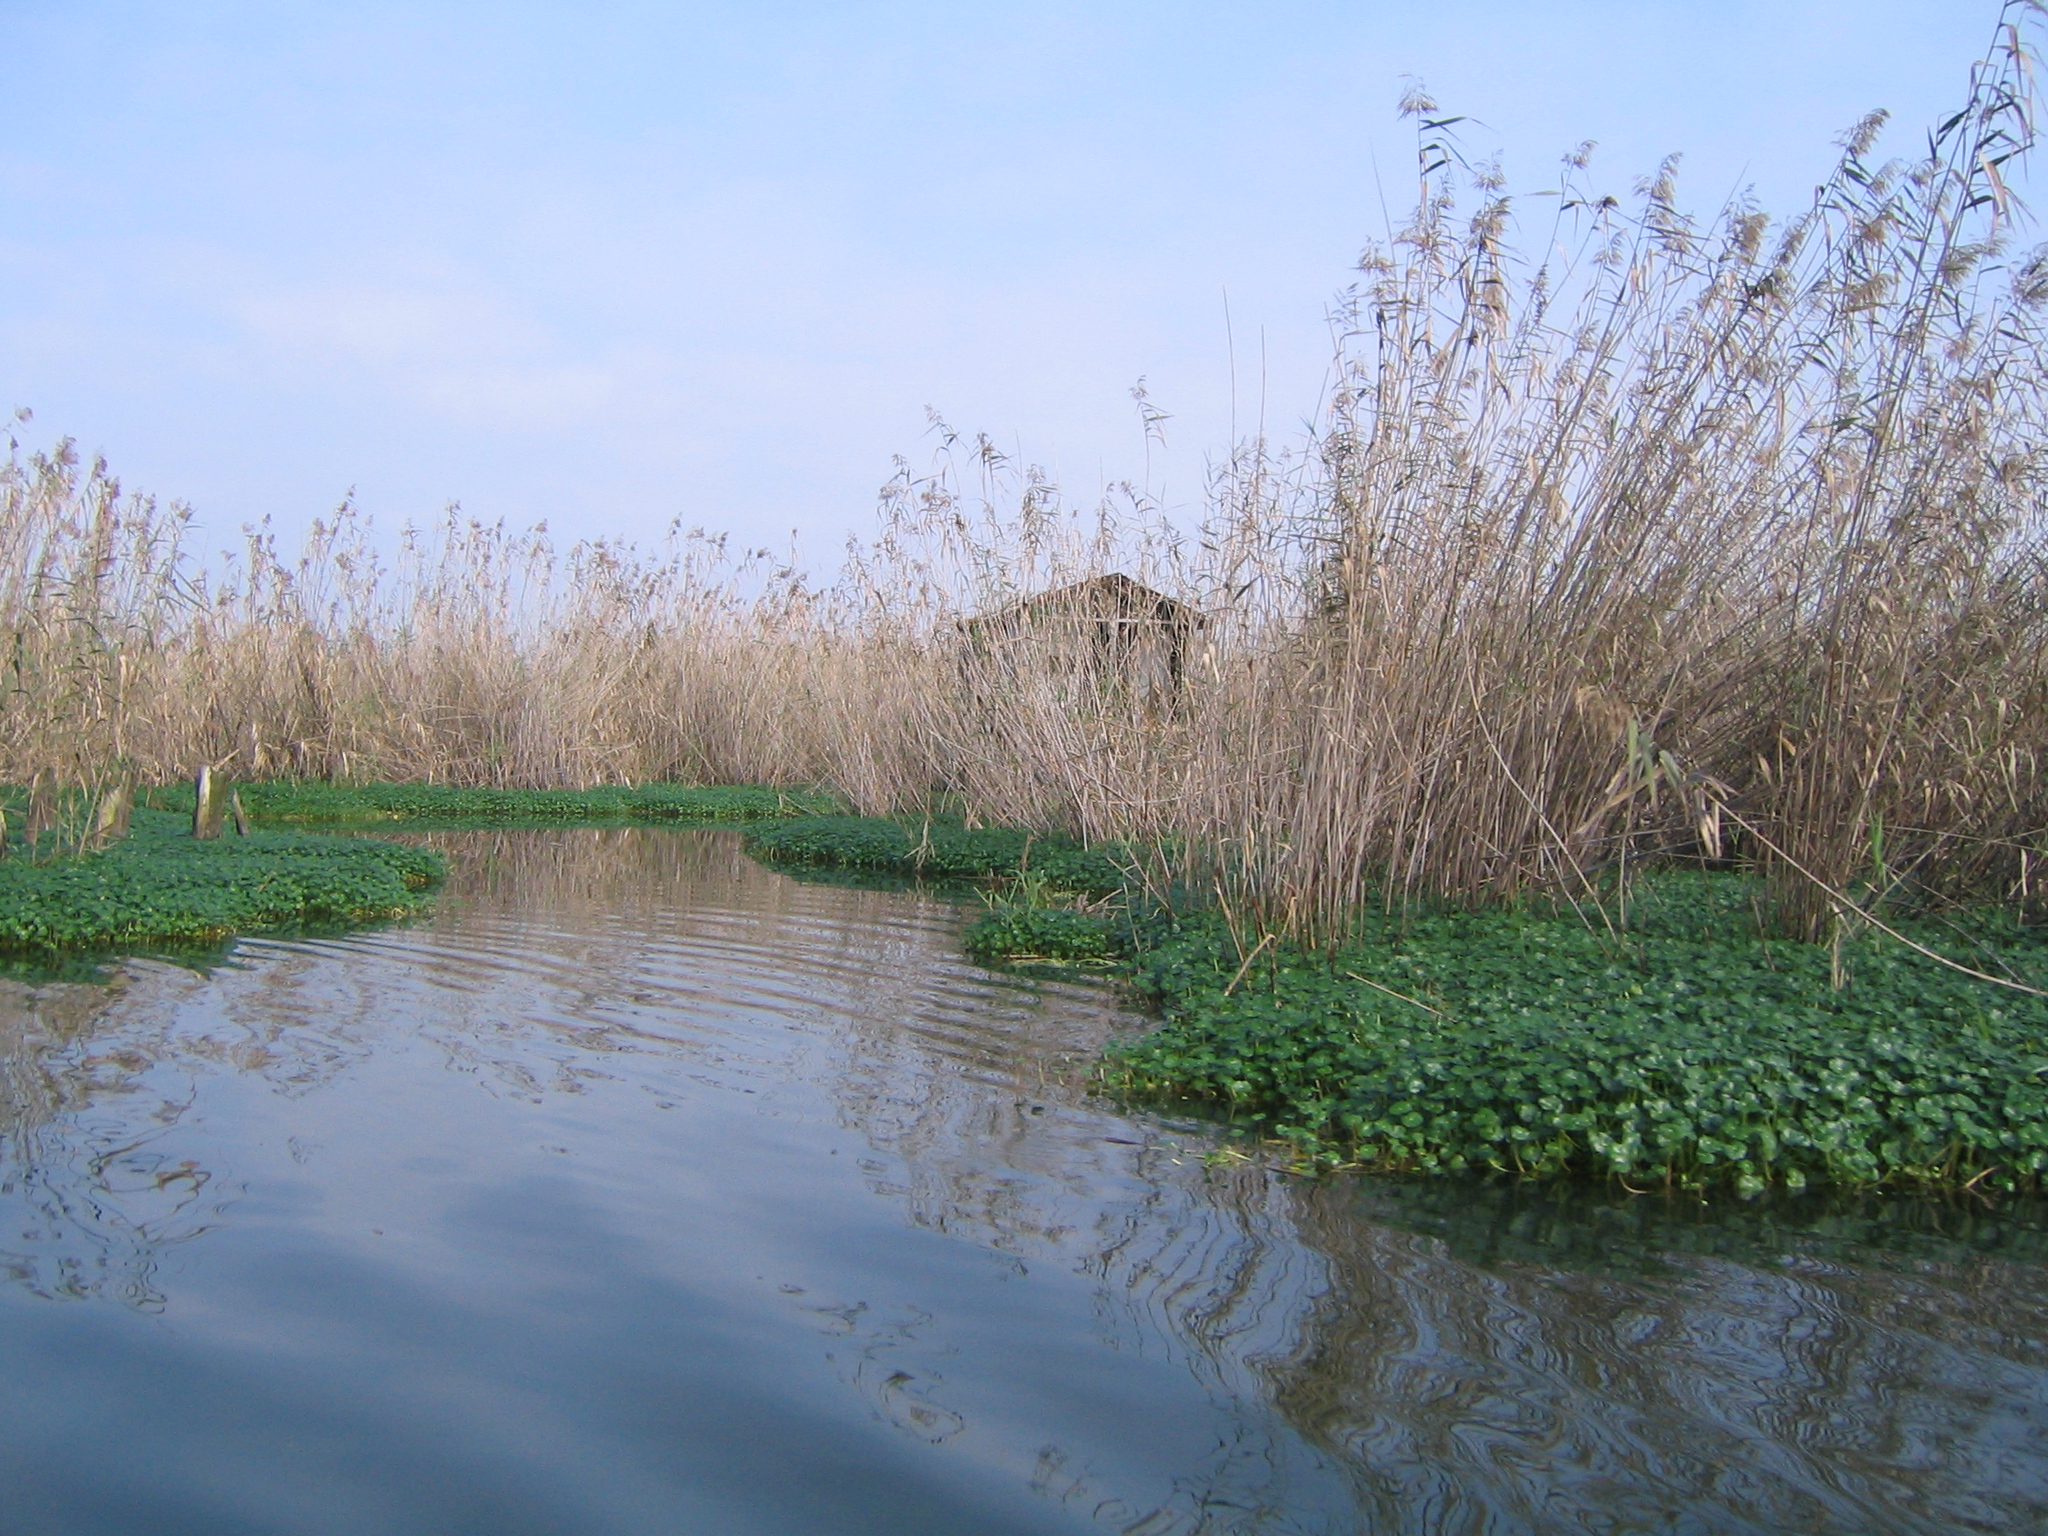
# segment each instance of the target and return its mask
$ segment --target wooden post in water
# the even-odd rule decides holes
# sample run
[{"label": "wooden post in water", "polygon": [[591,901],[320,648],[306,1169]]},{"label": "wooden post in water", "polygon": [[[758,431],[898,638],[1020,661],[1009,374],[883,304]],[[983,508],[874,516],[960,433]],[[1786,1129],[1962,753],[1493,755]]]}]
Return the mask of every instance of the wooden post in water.
[{"label": "wooden post in water", "polygon": [[133,789],[130,783],[122,781],[107,789],[99,800],[86,846],[93,849],[103,848],[125,835],[128,829]]},{"label": "wooden post in water", "polygon": [[38,774],[31,781],[29,801],[24,821],[24,841],[31,856],[35,856],[43,836],[58,825],[58,802],[54,786]]},{"label": "wooden post in water", "polygon": [[195,839],[207,839],[217,836],[219,831],[218,800],[213,774],[210,765],[200,765],[195,778],[195,803],[192,834]]}]

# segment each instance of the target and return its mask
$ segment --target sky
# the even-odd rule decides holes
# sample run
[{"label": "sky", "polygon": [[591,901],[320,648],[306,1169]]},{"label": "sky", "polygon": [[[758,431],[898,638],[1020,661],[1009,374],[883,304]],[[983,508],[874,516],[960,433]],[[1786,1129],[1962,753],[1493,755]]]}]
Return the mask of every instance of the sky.
[{"label": "sky", "polygon": [[[1709,212],[1746,185],[1772,211],[1796,211],[1831,164],[1835,135],[1874,106],[1892,110],[1899,153],[1957,100],[1998,14],[1989,0],[1261,1],[1257,3],[607,3],[136,3],[0,0],[9,82],[0,96],[0,405],[32,409],[23,444],[104,453],[128,487],[187,502],[219,541],[265,515],[289,533],[348,496],[386,525],[434,519],[446,505],[567,536],[653,540],[675,519],[828,562],[847,534],[864,530],[896,454],[923,466],[935,448],[926,410],[1047,469],[1077,501],[1129,479],[1183,515],[1199,504],[1207,464],[1260,421],[1283,435],[1313,415],[1328,365],[1330,303],[1414,176],[1414,129],[1394,112],[1406,80],[1423,81],[1478,157],[1499,153],[1513,189],[1553,187],[1560,155],[1591,138],[1595,184],[1622,195],[1667,153],[1684,153],[1680,201]],[[1130,392],[1139,381],[1167,419],[1149,443]]]}]

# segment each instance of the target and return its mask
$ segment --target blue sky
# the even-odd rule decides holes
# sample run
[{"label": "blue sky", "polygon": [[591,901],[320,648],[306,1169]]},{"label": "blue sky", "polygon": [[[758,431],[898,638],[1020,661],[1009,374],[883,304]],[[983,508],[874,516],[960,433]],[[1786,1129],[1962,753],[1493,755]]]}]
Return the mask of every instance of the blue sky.
[{"label": "blue sky", "polygon": [[1148,472],[1130,386],[1141,377],[1169,420],[1148,474],[1170,504],[1192,505],[1233,420],[1259,411],[1278,429],[1312,411],[1329,349],[1323,315],[1412,168],[1412,132],[1393,113],[1404,75],[1418,77],[1523,190],[1550,185],[1559,154],[1596,139],[1595,178],[1619,194],[1667,152],[1684,151],[1684,199],[1709,210],[1746,183],[1775,211],[1798,207],[1830,162],[1832,136],[1872,106],[1893,109],[1898,150],[1956,98],[1996,14],[1980,0],[1562,3],[944,4],[93,3],[87,0],[0,0],[9,64],[0,124],[0,404],[32,407],[31,443],[67,435],[108,456],[129,485],[189,501],[219,535],[266,513],[290,530],[354,491],[379,520],[432,518],[445,503],[573,535],[653,538],[673,517],[829,559],[847,532],[864,529],[893,454],[927,458],[925,407],[1050,467],[1073,495]]}]

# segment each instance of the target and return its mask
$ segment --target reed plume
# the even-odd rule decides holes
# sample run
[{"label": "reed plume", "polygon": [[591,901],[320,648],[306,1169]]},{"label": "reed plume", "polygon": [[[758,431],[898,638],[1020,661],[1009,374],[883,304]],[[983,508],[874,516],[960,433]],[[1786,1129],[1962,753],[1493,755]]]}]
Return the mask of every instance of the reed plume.
[{"label": "reed plume", "polygon": [[[173,776],[206,761],[235,774],[575,786],[666,779],[827,785],[864,812],[959,812],[1153,848],[1157,876],[1208,892],[1256,926],[1330,938],[1368,901],[1497,902],[1543,891],[1625,927],[1631,871],[1662,859],[1749,863],[1764,873],[1768,921],[1799,938],[1824,938],[1897,896],[2033,903],[2043,854],[2048,615],[2042,518],[2048,247],[2027,249],[2012,174],[2032,144],[2031,0],[2012,0],[1958,110],[1907,160],[1875,159],[1881,117],[1856,125],[1810,209],[1780,224],[1743,201],[1702,222],[1680,209],[1674,161],[1638,185],[1632,204],[1594,194],[1585,150],[1567,158],[1556,195],[1519,197],[1461,153],[1450,121],[1418,88],[1402,104],[1418,132],[1414,206],[1339,303],[1331,409],[1306,441],[1235,443],[1215,474],[1200,527],[1179,527],[1128,485],[1080,506],[1043,475],[937,422],[934,461],[890,480],[878,528],[821,584],[784,559],[679,528],[653,551],[462,519],[384,546],[351,506],[318,524],[295,556],[258,528],[231,562],[195,561],[187,511],[124,495],[102,465],[13,449],[0,481],[0,610],[12,645],[0,730],[0,779],[47,790]],[[1131,618],[1041,599],[1115,572],[1195,616],[1174,641],[1171,687],[1134,682]]]}]

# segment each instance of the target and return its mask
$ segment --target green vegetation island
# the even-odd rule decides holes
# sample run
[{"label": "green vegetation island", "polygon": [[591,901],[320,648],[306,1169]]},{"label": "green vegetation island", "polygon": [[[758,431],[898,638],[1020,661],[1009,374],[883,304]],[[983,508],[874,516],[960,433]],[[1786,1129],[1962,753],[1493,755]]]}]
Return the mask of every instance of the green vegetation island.
[{"label": "green vegetation island", "polygon": [[103,849],[39,859],[19,846],[0,865],[0,955],[43,962],[69,955],[210,945],[245,932],[370,922],[406,916],[420,908],[445,871],[433,852],[377,839],[256,830],[246,836],[194,839],[190,816],[138,807],[126,835]]},{"label": "green vegetation island", "polygon": [[[93,849],[80,795],[49,811],[57,826],[26,839],[28,794],[0,793],[0,815],[17,831],[11,843],[1,835],[0,954],[31,960],[124,950],[212,945],[240,933],[371,922],[409,916],[425,905],[446,871],[438,853],[379,838],[308,831],[317,827],[370,828],[401,823],[417,829],[626,823],[731,825],[816,811],[828,801],[762,788],[661,785],[569,791],[515,791],[418,784],[348,785],[308,782],[242,784],[231,791],[251,829],[242,836],[228,832],[225,791],[211,837],[194,836],[196,788],[189,784],[144,791],[122,834]],[[68,809],[72,835],[61,830]]]},{"label": "green vegetation island", "polygon": [[1095,1076],[1114,1097],[1212,1117],[1300,1168],[1607,1177],[1630,1186],[1692,1189],[1886,1185],[1986,1192],[2039,1188],[2048,1139],[2048,942],[2001,911],[1905,916],[1833,946],[1768,938],[1754,922],[1755,878],[1738,872],[1665,868],[1637,881],[1609,927],[1554,899],[1479,908],[1372,907],[1344,943],[1316,949],[1270,934],[1249,943],[1214,908],[1143,881],[1134,849],[945,818],[878,818],[826,813],[827,796],[748,786],[522,791],[397,784],[255,783],[236,788],[251,831],[195,839],[191,785],[144,794],[126,834],[102,849],[40,859],[19,843],[0,865],[0,951],[26,958],[215,943],[237,933],[385,920],[421,911],[445,871],[437,853],[348,829],[646,824],[742,828],[752,854],[782,867],[842,870],[976,888],[987,909],[963,939],[983,963],[1115,982],[1161,1017],[1156,1029],[1112,1043]]},{"label": "green vegetation island", "polygon": [[[1285,1145],[1297,1166],[1612,1177],[1631,1187],[1762,1189],[1881,1185],[2004,1191],[2038,1188],[2048,1148],[2048,942],[2001,911],[1910,917],[1835,945],[1770,940],[1755,923],[1756,878],[1731,871],[1660,870],[1632,888],[1623,929],[1591,923],[1568,903],[1535,899],[1478,909],[1366,908],[1346,943],[1315,949],[1272,936],[1246,943],[1214,907],[1142,896],[1129,852],[1003,830],[830,816],[785,821],[752,833],[749,846],[764,858],[1001,881],[964,944],[980,960],[1111,976],[1162,1016],[1160,1027],[1112,1045],[1097,1080],[1118,1098],[1216,1113],[1245,1134]],[[1900,941],[1969,955],[1971,971],[1994,966],[2017,987],[1983,979]]]}]

